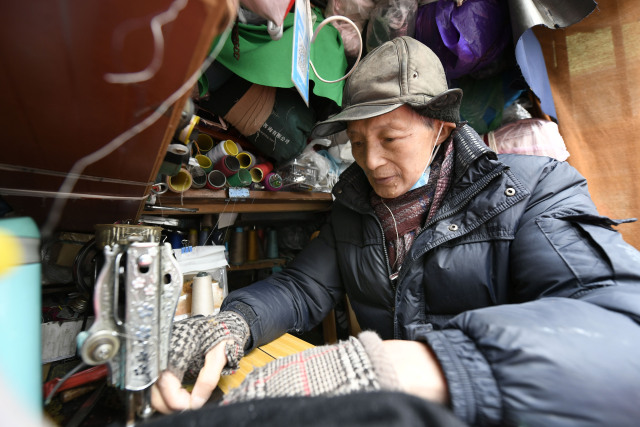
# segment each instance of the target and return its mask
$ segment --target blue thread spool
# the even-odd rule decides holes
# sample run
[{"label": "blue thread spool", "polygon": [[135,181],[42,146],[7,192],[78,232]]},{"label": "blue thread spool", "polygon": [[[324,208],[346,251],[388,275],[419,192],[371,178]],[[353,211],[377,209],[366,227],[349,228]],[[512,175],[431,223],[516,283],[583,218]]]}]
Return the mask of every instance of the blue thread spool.
[{"label": "blue thread spool", "polygon": [[274,229],[269,229],[267,233],[267,241],[266,258],[273,259],[278,258],[278,250],[277,231]]}]

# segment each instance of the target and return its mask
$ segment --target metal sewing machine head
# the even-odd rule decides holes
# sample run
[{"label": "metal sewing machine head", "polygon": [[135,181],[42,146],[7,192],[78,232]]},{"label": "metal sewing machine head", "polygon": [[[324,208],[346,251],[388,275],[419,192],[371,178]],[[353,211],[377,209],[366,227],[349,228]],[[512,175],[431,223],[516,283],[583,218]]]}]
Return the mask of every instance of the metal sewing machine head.
[{"label": "metal sewing machine head", "polygon": [[104,246],[104,263],[95,284],[94,297],[95,320],[89,330],[78,334],[78,348],[83,361],[90,365],[108,364],[109,370],[109,385],[127,391],[128,425],[134,424],[136,417],[146,418],[152,414],[150,403],[150,389],[162,371],[167,367],[167,363],[173,319],[183,283],[183,277],[170,245],[151,241],[142,241],[143,237],[133,235],[125,237],[127,242]]}]

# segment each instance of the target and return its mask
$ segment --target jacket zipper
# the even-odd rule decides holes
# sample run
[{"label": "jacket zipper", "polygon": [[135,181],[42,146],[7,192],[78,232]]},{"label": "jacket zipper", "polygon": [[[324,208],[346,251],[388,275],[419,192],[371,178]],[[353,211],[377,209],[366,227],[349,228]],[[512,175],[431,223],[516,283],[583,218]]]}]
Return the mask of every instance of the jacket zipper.
[{"label": "jacket zipper", "polygon": [[[437,215],[433,218],[420,229],[419,230],[414,241],[418,238],[420,234],[430,226],[437,222],[452,216],[459,212],[467,205],[470,200],[476,196],[492,182],[497,177],[503,174],[504,170],[507,169],[504,165],[496,168],[488,175],[487,175],[477,184],[477,188],[466,197],[452,209],[440,215]],[[395,278],[397,283],[401,282],[402,277],[398,277],[400,276],[401,269],[399,268]],[[407,259],[410,263],[414,261],[413,259]]]}]

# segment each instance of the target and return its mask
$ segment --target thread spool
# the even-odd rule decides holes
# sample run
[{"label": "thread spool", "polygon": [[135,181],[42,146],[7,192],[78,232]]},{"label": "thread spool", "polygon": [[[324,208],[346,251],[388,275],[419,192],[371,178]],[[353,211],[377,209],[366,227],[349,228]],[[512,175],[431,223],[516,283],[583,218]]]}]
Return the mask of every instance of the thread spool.
[{"label": "thread spool", "polygon": [[210,229],[208,228],[204,228],[202,229],[201,229],[198,235],[198,246],[205,246],[207,242],[209,237]]},{"label": "thread spool", "polygon": [[258,168],[254,167],[250,169],[249,168],[250,175],[251,173],[252,182],[257,183],[261,182],[264,178],[264,175],[262,170]]},{"label": "thread spool", "polygon": [[201,154],[196,154],[198,155],[193,156],[200,166],[206,173],[210,172],[213,168],[213,163],[212,163],[210,158],[205,155]]},{"label": "thread spool", "polygon": [[197,246],[198,244],[198,231],[195,229],[189,229],[188,239],[191,246]]},{"label": "thread spool", "polygon": [[269,229],[267,233],[266,258],[273,259],[278,258],[278,248],[277,231],[274,229]]},{"label": "thread spool", "polygon": [[160,174],[173,176],[179,172],[182,164],[187,162],[189,157],[189,148],[183,144],[173,143],[168,146],[168,147],[162,164],[159,171]]},{"label": "thread spool", "polygon": [[185,168],[181,168],[177,175],[167,177],[166,182],[170,191],[178,193],[184,192],[191,188],[193,181],[191,173]]},{"label": "thread spool", "polygon": [[271,162],[265,161],[267,162],[260,163],[255,165],[254,168],[260,169],[262,171],[263,177],[264,177],[273,170],[273,165]]},{"label": "thread spool", "polygon": [[227,178],[227,182],[230,187],[246,187],[250,185],[252,181],[251,173],[246,169],[240,169],[236,174],[232,175]]},{"label": "thread spool", "polygon": [[238,160],[235,156],[225,155],[219,161],[215,163],[213,169],[219,170],[224,173],[225,176],[228,177],[237,173],[240,169],[240,164]]},{"label": "thread spool", "polygon": [[248,231],[247,240],[247,261],[256,261],[260,259],[260,246],[257,232],[254,228]]},{"label": "thread spool", "polygon": [[188,143],[192,133],[195,127],[200,121],[200,116],[193,115],[190,120],[188,125],[181,129],[178,135],[178,140],[186,144]]},{"label": "thread spool", "polygon": [[191,188],[197,189],[205,187],[207,178],[207,174],[203,168],[199,166],[189,166],[189,171],[192,176],[192,184]]},{"label": "thread spool", "polygon": [[240,167],[243,168],[249,169],[253,167],[256,163],[256,159],[254,155],[251,153],[247,151],[243,151],[238,153],[236,157],[237,157],[240,163]]},{"label": "thread spool", "polygon": [[273,191],[279,191],[283,185],[283,181],[280,175],[276,173],[272,172],[267,174],[264,180],[264,185],[266,190]]},{"label": "thread spool", "polygon": [[213,190],[219,190],[225,187],[227,183],[227,179],[223,172],[218,170],[214,169],[207,175],[206,187]]},{"label": "thread spool", "polygon": [[181,249],[182,245],[183,233],[179,231],[174,231],[169,234],[169,242],[171,245],[172,249]]},{"label": "thread spool", "polygon": [[192,289],[192,298],[191,315],[193,316],[200,315],[209,316],[214,313],[215,304],[212,287],[212,278],[210,274],[206,272],[200,272],[193,278]]},{"label": "thread spool", "polygon": [[234,141],[230,140],[226,140],[220,142],[205,154],[212,160],[212,162],[214,165],[223,157],[226,155],[230,155],[235,157],[239,152],[238,145]]},{"label": "thread spool", "polygon": [[213,148],[214,144],[214,142],[211,136],[207,134],[201,133],[197,137],[196,141],[199,152],[204,155]]},{"label": "thread spool", "polygon": [[231,240],[229,258],[229,263],[232,265],[240,265],[244,263],[246,256],[245,257],[246,252],[245,235],[244,231],[242,227],[236,227]]}]

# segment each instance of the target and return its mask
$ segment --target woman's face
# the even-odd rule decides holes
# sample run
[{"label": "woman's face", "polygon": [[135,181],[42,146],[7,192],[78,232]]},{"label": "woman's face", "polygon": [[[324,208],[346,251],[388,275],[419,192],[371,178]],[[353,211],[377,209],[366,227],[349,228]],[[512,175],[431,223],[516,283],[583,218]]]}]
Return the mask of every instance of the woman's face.
[{"label": "woman's face", "polygon": [[[353,155],[356,162],[364,171],[375,192],[382,198],[395,198],[409,191],[422,175],[430,159],[441,122],[435,121],[435,126],[431,127],[414,111],[407,104],[393,111],[373,118],[353,121],[347,123],[347,134],[351,142]],[[438,144],[445,140],[455,125],[451,123],[446,123],[437,142]]]}]

